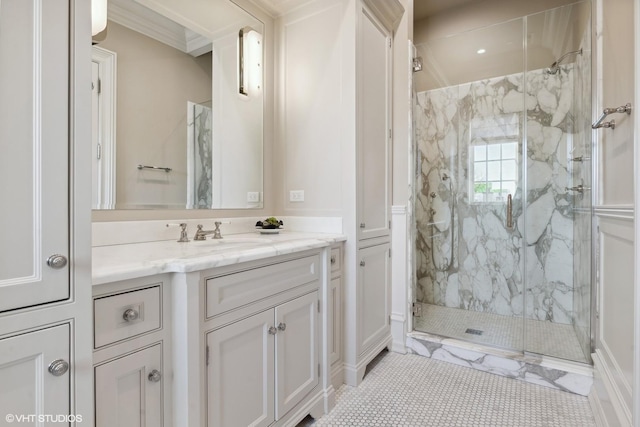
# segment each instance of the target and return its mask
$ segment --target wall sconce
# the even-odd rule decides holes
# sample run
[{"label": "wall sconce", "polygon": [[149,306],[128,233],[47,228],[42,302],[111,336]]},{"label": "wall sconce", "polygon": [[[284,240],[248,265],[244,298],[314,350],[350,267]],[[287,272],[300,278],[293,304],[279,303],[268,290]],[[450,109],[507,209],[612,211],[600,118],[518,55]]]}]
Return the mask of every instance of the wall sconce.
[{"label": "wall sconce", "polygon": [[249,27],[245,27],[239,31],[238,48],[239,55],[238,66],[238,73],[239,93],[245,96],[258,95],[262,89],[262,34]]},{"label": "wall sconce", "polygon": [[94,36],[101,32],[106,28],[107,22],[107,0],[91,0],[91,8],[92,30],[92,36]]}]

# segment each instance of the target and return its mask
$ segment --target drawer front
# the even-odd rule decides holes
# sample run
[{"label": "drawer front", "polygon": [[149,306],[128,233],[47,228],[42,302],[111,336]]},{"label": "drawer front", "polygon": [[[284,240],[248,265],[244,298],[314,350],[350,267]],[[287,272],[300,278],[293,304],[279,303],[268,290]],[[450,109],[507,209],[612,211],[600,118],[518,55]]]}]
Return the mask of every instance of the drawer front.
[{"label": "drawer front", "polygon": [[310,256],[241,272],[212,278],[206,280],[206,317],[209,318],[256,301],[313,281],[319,279],[320,265],[320,256]]},{"label": "drawer front", "polygon": [[161,290],[159,285],[150,288],[102,297],[94,299],[95,348],[97,348],[136,336],[161,327]]},{"label": "drawer front", "polygon": [[331,266],[331,273],[341,270],[342,258],[342,254],[341,247],[331,248],[330,262]]}]

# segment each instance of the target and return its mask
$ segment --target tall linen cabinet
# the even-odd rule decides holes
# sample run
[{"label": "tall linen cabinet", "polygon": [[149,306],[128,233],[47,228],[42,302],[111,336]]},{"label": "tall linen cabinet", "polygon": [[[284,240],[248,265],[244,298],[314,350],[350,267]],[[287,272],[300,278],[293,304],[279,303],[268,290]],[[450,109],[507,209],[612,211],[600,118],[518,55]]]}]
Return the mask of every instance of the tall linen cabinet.
[{"label": "tall linen cabinet", "polygon": [[[323,0],[308,3],[281,16],[277,20],[279,57],[278,63],[276,141],[282,167],[277,171],[276,181],[281,181],[285,196],[281,210],[287,215],[342,216],[342,230],[348,237],[344,250],[341,304],[330,307],[329,314],[342,322],[339,328],[343,333],[340,354],[333,354],[333,370],[342,369],[346,384],[356,385],[362,380],[367,364],[383,349],[391,344],[390,318],[391,302],[391,254],[390,250],[392,113],[392,86],[393,34],[405,10],[397,0]],[[287,199],[290,190],[305,188],[306,198],[303,203],[289,203]]]},{"label": "tall linen cabinet", "polygon": [[3,206],[0,215],[3,231],[0,247],[0,423],[26,422],[46,425],[65,422],[69,425],[91,424],[93,416],[91,344],[90,186],[84,185],[89,177],[90,103],[90,2],[69,0],[9,0],[0,3],[0,150],[0,198]]}]

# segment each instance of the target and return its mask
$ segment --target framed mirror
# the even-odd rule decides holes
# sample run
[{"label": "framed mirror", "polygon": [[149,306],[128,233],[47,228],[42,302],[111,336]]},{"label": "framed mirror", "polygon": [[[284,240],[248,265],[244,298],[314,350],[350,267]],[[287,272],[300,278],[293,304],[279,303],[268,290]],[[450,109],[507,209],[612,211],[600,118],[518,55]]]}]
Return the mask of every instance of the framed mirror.
[{"label": "framed mirror", "polygon": [[263,204],[263,45],[264,24],[230,0],[110,0],[107,29],[93,49],[93,209],[220,209],[262,208]]}]

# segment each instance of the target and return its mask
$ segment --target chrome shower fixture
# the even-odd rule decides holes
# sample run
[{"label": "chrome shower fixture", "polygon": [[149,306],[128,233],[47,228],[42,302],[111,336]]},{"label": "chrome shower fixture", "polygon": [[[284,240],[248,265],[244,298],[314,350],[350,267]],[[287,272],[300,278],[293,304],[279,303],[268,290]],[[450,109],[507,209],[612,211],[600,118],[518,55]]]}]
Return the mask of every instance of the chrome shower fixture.
[{"label": "chrome shower fixture", "polygon": [[571,55],[575,54],[582,55],[583,51],[582,47],[581,49],[574,51],[568,52],[561,56],[559,59],[552,63],[550,67],[545,70],[545,73],[552,75],[556,75],[559,70],[561,62],[568,56]]},{"label": "chrome shower fixture", "polygon": [[422,57],[414,57],[412,61],[412,68],[413,72],[417,72],[422,71],[423,66],[423,62]]}]

